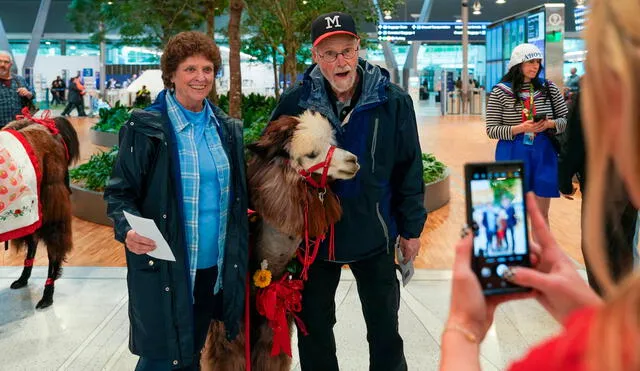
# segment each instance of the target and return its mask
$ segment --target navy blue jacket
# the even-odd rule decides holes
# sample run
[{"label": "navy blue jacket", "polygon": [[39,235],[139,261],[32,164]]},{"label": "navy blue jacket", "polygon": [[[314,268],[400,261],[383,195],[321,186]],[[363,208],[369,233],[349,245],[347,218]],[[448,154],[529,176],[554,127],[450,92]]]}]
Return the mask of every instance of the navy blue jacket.
[{"label": "navy blue jacket", "polygon": [[[182,208],[181,183],[176,138],[167,115],[164,91],[146,111],[134,110],[129,120],[119,132],[120,149],[104,197],[108,204],[108,216],[114,220],[115,239],[124,243],[127,232],[131,229],[122,211],[153,219],[172,249],[176,262],[158,260],[147,255],[136,255],[125,248],[128,272],[127,281],[129,294],[130,350],[134,354],[155,359],[170,359],[175,367],[186,367],[194,362],[193,296],[191,292]],[[228,339],[233,339],[238,333],[243,316],[248,257],[248,241],[247,194],[241,121],[230,118],[215,106],[214,113],[220,124],[220,137],[231,166],[231,192],[223,272],[223,317]]]},{"label": "navy blue jacket", "polygon": [[[385,251],[391,252],[398,234],[405,238],[416,238],[420,236],[426,219],[426,211],[424,207],[424,184],[422,178],[422,162],[413,103],[409,95],[396,85],[390,83],[388,71],[360,60],[358,66],[363,80],[361,94],[345,126],[340,122],[327,95],[325,80],[317,66],[313,65],[306,72],[302,81],[284,93],[272,115],[272,121],[282,115],[297,115],[308,109],[320,113],[330,121],[336,134],[338,146],[356,155],[361,168],[353,180],[337,181],[331,186],[339,197],[343,210],[342,218],[335,226],[335,253],[337,261],[346,262],[361,260]],[[318,254],[321,258],[328,259],[326,243]]]}]

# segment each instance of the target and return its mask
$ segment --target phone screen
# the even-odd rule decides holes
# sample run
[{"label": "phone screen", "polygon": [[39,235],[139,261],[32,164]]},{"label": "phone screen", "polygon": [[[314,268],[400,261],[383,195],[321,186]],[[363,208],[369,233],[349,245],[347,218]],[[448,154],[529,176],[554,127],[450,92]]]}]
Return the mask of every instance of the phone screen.
[{"label": "phone screen", "polygon": [[523,178],[524,165],[520,162],[495,162],[497,163],[465,164],[467,215],[468,223],[473,229],[474,233],[472,266],[480,281],[485,295],[524,291],[529,290],[513,284],[504,279],[503,275],[509,266],[530,266],[526,210]]}]

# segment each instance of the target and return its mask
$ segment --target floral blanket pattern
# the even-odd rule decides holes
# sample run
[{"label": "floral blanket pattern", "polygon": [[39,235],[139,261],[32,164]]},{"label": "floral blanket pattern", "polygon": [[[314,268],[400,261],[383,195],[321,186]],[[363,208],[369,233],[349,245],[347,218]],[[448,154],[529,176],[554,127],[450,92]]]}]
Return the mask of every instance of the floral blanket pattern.
[{"label": "floral blanket pattern", "polygon": [[0,131],[0,242],[25,236],[34,232],[41,225],[41,210],[38,197],[39,184],[41,177],[37,160],[31,148],[22,135],[14,130]]}]

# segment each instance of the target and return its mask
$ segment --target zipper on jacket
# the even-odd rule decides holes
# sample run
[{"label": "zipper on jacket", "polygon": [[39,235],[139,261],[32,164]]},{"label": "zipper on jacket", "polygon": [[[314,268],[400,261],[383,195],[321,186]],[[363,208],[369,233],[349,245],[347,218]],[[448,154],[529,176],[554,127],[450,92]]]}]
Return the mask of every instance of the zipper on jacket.
[{"label": "zipper on jacket", "polygon": [[375,120],[373,136],[371,149],[372,167],[372,173],[375,173],[375,154],[377,143],[377,136],[379,124],[379,117],[376,117]]},{"label": "zipper on jacket", "polygon": [[389,236],[387,226],[380,212],[379,203],[378,201],[376,204],[376,210],[378,218],[381,224],[386,241],[386,247],[387,255],[389,252]]}]

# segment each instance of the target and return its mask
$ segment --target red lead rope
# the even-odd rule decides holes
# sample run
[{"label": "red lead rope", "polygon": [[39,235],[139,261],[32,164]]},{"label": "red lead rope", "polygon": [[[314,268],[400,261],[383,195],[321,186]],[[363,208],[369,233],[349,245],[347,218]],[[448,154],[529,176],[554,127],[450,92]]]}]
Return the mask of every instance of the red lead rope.
[{"label": "red lead rope", "polygon": [[[304,178],[307,183],[314,187],[324,190],[318,194],[322,201],[326,192],[328,173],[330,165],[336,146],[330,146],[324,161],[313,166],[306,170],[305,169],[299,170],[299,174]],[[301,274],[302,281],[308,280],[308,271],[310,266],[315,260],[321,243],[325,238],[324,234],[316,237],[315,241],[312,242],[309,237],[309,210],[308,203],[306,203],[304,213],[304,234],[305,248],[303,254],[298,249],[298,258],[301,262],[303,266]],[[330,228],[329,254],[328,255],[329,260],[335,260],[334,229],[333,223]],[[316,182],[312,176],[313,172],[322,168],[323,170],[320,183]]]}]

